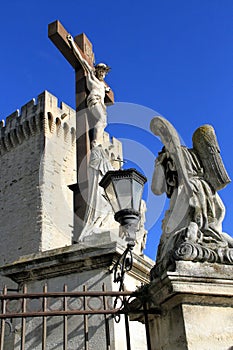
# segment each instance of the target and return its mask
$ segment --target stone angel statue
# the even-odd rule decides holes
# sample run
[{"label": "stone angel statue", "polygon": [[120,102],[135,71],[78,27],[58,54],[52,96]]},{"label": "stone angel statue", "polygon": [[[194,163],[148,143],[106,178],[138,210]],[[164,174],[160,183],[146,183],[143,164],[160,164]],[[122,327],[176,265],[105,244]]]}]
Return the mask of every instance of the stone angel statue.
[{"label": "stone angel statue", "polygon": [[170,208],[166,211],[162,226],[162,234],[158,250],[155,270],[156,274],[160,274],[163,269],[173,266],[175,260],[183,260],[216,262],[233,264],[233,239],[227,234],[222,232],[222,224],[225,214],[225,207],[217,192],[226,186],[230,180],[222,161],[217,140],[214,129],[211,125],[203,125],[196,130],[193,135],[193,148],[190,149],[181,145],[179,137],[174,127],[164,118],[158,117],[152,119],[150,127],[152,132],[160,138],[164,145],[163,149],[158,155],[155,162],[155,168],[152,181],[152,190],[155,195],[159,195],[165,192],[170,201]]}]

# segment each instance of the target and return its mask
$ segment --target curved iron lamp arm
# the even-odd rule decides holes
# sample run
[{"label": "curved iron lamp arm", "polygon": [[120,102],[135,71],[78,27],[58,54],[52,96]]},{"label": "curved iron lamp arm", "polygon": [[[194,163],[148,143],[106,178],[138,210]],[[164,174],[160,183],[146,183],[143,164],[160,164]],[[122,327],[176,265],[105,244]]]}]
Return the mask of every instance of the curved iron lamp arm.
[{"label": "curved iron lamp arm", "polygon": [[109,271],[114,274],[114,283],[120,283],[119,287],[119,291],[123,291],[124,287],[124,283],[125,273],[131,270],[133,265],[133,260],[132,251],[135,245],[134,241],[127,243],[127,247],[123,253],[118,259],[111,270]]}]

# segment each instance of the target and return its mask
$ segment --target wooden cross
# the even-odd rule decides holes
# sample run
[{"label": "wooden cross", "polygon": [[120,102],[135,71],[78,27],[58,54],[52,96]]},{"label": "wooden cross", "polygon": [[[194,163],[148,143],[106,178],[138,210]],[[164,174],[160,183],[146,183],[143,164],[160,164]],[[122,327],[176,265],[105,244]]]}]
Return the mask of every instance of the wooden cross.
[{"label": "wooden cross", "polygon": [[[88,175],[87,173],[90,149],[90,140],[88,118],[86,111],[87,106],[86,101],[88,95],[88,91],[86,85],[86,73],[73,51],[67,38],[68,34],[69,34],[59,21],[54,21],[48,25],[48,35],[50,39],[55,45],[75,70],[76,102],[76,135],[77,157],[77,183],[69,187],[74,191],[74,211],[79,219],[83,220],[86,212],[88,187]],[[94,55],[91,43],[84,33],[82,33],[74,38],[76,45],[83,58],[94,68],[93,64],[94,62]],[[106,106],[114,103],[114,96],[112,90],[106,94],[105,101]],[[82,228],[82,224],[76,223],[77,229],[79,232]]]}]

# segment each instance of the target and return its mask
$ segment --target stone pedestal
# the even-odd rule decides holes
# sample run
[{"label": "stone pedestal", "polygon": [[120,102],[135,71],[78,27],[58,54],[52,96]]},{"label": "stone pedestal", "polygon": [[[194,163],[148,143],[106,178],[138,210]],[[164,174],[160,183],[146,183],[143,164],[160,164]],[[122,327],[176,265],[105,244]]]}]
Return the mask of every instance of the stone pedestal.
[{"label": "stone pedestal", "polygon": [[216,264],[198,263],[180,261],[176,263],[175,272],[167,272],[160,278],[153,280],[150,285],[148,290],[151,301],[151,306],[160,309],[160,314],[151,317],[150,324],[150,331],[152,339],[152,350],[229,350],[233,349],[233,266]]}]

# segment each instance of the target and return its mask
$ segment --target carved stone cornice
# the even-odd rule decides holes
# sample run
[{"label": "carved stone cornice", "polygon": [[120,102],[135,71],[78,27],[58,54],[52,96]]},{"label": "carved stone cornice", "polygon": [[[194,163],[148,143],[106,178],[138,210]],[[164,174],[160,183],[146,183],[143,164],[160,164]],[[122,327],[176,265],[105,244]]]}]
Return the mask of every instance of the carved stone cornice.
[{"label": "carved stone cornice", "polygon": [[[18,283],[24,283],[35,280],[42,280],[72,273],[79,273],[90,270],[97,269],[101,269],[109,273],[112,267],[124,250],[124,240],[118,239],[119,240],[106,243],[85,244],[81,243],[69,246],[35,254],[23,256],[18,260],[10,264],[0,267],[0,274],[10,278]],[[143,283],[149,283],[149,275],[153,262],[149,259],[134,255],[134,261],[133,268],[130,272],[130,275],[136,278]],[[106,231],[105,236],[110,235]]]}]

